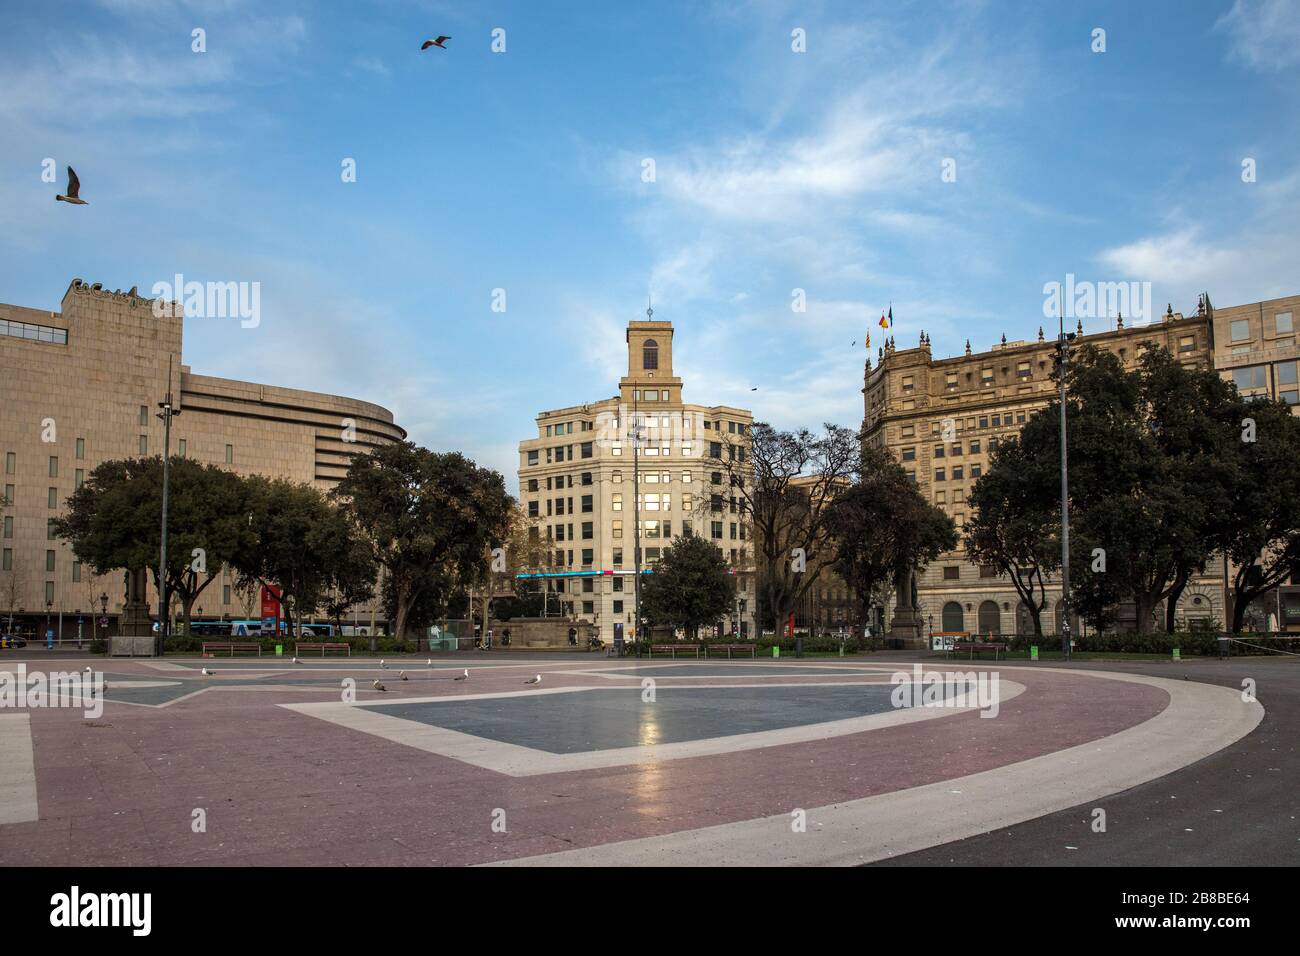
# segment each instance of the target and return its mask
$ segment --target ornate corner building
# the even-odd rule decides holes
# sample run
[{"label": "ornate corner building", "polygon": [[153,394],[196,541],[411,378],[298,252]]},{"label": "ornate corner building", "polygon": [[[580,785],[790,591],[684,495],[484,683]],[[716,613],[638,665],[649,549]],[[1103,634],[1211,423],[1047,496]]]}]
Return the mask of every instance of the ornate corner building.
[{"label": "ornate corner building", "polygon": [[[966,497],[999,444],[1057,396],[1052,375],[1056,336],[1040,328],[1037,341],[1000,341],[985,351],[973,352],[968,339],[964,356],[935,359],[924,331],[916,348],[898,349],[892,335],[878,351],[875,367],[868,356],[864,376],[864,441],[890,450],[928,500],[952,517],[960,532],[967,515]],[[1182,362],[1213,367],[1236,382],[1243,394],[1267,394],[1297,406],[1297,349],[1294,322],[1300,314],[1300,295],[1215,310],[1204,295],[1195,314],[1187,316],[1169,309],[1158,320],[1133,327],[1119,317],[1108,330],[1087,333],[1079,320],[1075,344],[1088,343],[1115,354],[1127,365],[1134,364],[1146,342],[1163,346]],[[1012,583],[994,569],[973,565],[960,550],[940,556],[917,578],[916,640],[931,632],[1027,633],[1033,628]],[[1175,612],[1180,622],[1225,621],[1228,594],[1223,567],[1211,561],[1206,573],[1191,580]],[[1293,581],[1273,596],[1278,627],[1300,630],[1300,582]],[[1044,615],[1044,631],[1058,634],[1061,627],[1060,578],[1048,581],[1050,614]],[[1134,626],[1131,615],[1126,622],[1121,609],[1120,628]]]},{"label": "ornate corner building", "polygon": [[618,632],[630,640],[635,630],[635,558],[638,508],[643,574],[651,570],[665,548],[683,533],[692,532],[720,548],[737,577],[738,593],[733,611],[720,625],[747,637],[753,634],[754,598],[751,544],[735,498],[727,495],[724,477],[716,465],[725,446],[730,454],[744,445],[752,424],[751,411],[726,405],[703,405],[684,402],[682,379],[673,373],[673,324],[651,318],[627,324],[627,374],[618,381],[618,395],[538,413],[535,436],[519,443],[519,499],[538,530],[548,532],[555,548],[549,571],[543,573],[550,609],[592,625],[605,643],[613,643]]},{"label": "ornate corner building", "polygon": [[[81,567],[67,542],[55,538],[49,523],[61,514],[66,500],[100,462],[163,453],[163,423],[157,418],[158,404],[167,392],[170,366],[174,399],[181,412],[172,425],[172,452],[245,475],[259,474],[332,488],[344,475],[352,456],[406,436],[387,409],[367,402],[325,394],[200,375],[182,362],[183,319],[176,310],[155,307],[155,300],[74,280],[66,290],[58,313],[0,303],[0,453],[3,457],[3,537],[0,541],[0,628],[13,612],[16,628],[44,630],[46,620],[65,637],[77,638],[77,618],[98,616],[101,592],[108,594],[110,619],[121,609],[121,575],[96,577]],[[228,568],[199,599],[206,616],[245,617]],[[151,586],[148,601],[156,609],[158,599]]]}]

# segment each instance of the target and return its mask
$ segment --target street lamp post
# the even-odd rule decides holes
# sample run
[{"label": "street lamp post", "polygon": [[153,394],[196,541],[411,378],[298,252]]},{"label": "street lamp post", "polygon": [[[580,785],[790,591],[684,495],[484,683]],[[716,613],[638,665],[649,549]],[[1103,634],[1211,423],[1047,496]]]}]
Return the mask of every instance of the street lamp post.
[{"label": "street lamp post", "polygon": [[641,546],[639,479],[639,456],[640,434],[639,411],[639,388],[634,387],[633,396],[634,402],[631,426],[634,466],[633,472],[634,496],[634,617],[635,624],[634,643],[641,640],[642,617],[641,612],[641,563],[642,559]]},{"label": "street lamp post", "polygon": [[172,361],[169,355],[168,385],[164,401],[158,404],[162,411],[156,416],[164,422],[163,484],[162,493],[161,536],[159,579],[159,598],[160,622],[157,655],[162,656],[165,651],[167,637],[170,630],[170,608],[167,581],[167,569],[170,456],[170,432],[172,419],[180,414],[180,410],[174,407],[171,387]]},{"label": "street lamp post", "polygon": [[1069,342],[1074,339],[1075,333],[1066,334],[1064,327],[1064,311],[1063,306],[1058,311],[1060,326],[1057,346],[1059,363],[1060,436],[1061,516],[1062,535],[1061,539],[1062,561],[1062,655],[1067,662],[1071,657],[1070,593],[1069,510],[1066,387],[1066,375],[1069,353]]}]

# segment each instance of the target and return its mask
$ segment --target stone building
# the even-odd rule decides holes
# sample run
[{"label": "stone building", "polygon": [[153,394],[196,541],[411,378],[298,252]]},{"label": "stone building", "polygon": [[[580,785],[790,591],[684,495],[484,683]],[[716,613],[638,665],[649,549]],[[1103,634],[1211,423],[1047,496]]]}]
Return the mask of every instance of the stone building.
[{"label": "stone building", "polygon": [[[974,352],[968,340],[964,355],[935,359],[924,331],[916,348],[898,349],[891,335],[879,350],[875,366],[866,359],[864,394],[864,441],[889,448],[927,499],[952,517],[960,533],[967,515],[966,496],[1001,440],[1016,434],[1029,417],[1055,399],[1057,386],[1052,378],[1056,331],[1041,328],[1033,341],[1007,341],[1005,335],[986,351]],[[1031,620],[1010,580],[993,569],[971,564],[960,549],[941,556],[920,574],[916,583],[917,605],[912,642],[920,642],[928,632],[1032,633]],[[1215,322],[1206,297],[1195,315],[1186,316],[1171,309],[1153,322],[1134,326],[1118,315],[1109,328],[1088,333],[1077,320],[1075,346],[1086,343],[1114,353],[1128,366],[1136,361],[1145,342],[1165,347],[1182,362],[1208,366],[1215,358]],[[1224,620],[1223,574],[1208,573],[1192,580],[1184,592],[1178,613],[1183,621]],[[1048,579],[1048,611],[1042,620],[1045,632],[1059,633],[1061,626],[1060,578]],[[892,610],[897,618],[899,601],[895,597]],[[1072,617],[1072,631],[1081,633]]]},{"label": "stone building", "polygon": [[[3,457],[3,536],[0,553],[0,627],[6,628],[12,611],[17,629],[43,634],[48,614],[51,627],[76,640],[79,621],[87,638],[106,594],[110,620],[121,614],[125,592],[121,573],[95,577],[77,562],[68,543],[54,537],[48,522],[61,514],[66,499],[102,461],[163,453],[163,427],[157,408],[167,391],[170,366],[175,404],[182,413],[172,423],[172,453],[211,463],[243,475],[259,474],[334,487],[353,455],[406,436],[387,409],[367,402],[319,393],[212,377],[195,373],[182,361],[183,318],[132,291],[114,293],[76,278],[67,289],[57,312],[0,304],[0,453]],[[205,617],[256,617],[260,612],[237,594],[227,568],[197,600]],[[156,615],[157,596],[150,587],[149,606]]]},{"label": "stone building", "polygon": [[673,324],[653,319],[648,310],[648,321],[631,321],[626,329],[627,369],[615,396],[538,413],[536,435],[519,443],[519,498],[526,510],[551,536],[556,550],[546,586],[558,595],[549,601],[574,618],[590,621],[604,643],[612,643],[617,632],[630,640],[635,632],[635,512],[639,502],[643,572],[650,570],[673,540],[689,530],[720,547],[738,578],[738,596],[731,615],[718,626],[750,636],[753,618],[752,550],[734,500],[728,500],[721,473],[709,466],[709,457],[718,458],[725,443],[734,452],[738,437],[749,434],[753,414],[737,407],[686,403],[683,381],[673,373]]}]

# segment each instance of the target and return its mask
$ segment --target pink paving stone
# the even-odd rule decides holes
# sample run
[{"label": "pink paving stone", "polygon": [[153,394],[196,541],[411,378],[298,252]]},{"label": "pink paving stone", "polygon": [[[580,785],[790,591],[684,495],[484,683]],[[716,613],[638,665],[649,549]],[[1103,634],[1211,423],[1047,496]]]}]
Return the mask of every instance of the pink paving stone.
[{"label": "pink paving stone", "polygon": [[[170,865],[456,865],[501,860],[768,816],[932,783],[1013,763],[1113,734],[1157,715],[1169,701],[1163,690],[1147,685],[1008,667],[1002,675],[1026,685],[1026,692],[1002,705],[998,719],[959,714],[826,740],[654,763],[515,778],[348,729],[275,706],[280,702],[339,699],[337,688],[208,692],[160,709],[109,703],[93,728],[73,712],[32,712],[41,821],[0,827],[0,863]],[[560,675],[522,664],[504,674],[475,670],[470,682],[388,680],[390,700],[408,696],[449,696],[520,689],[521,674],[544,671],[544,686],[637,686],[588,675]],[[754,683],[814,683],[862,678],[849,674],[767,678]],[[137,665],[115,665],[114,669],[142,680],[171,678]],[[190,832],[193,808],[206,808],[208,833]],[[506,809],[508,833],[490,830],[492,809]],[[671,683],[710,683],[708,677]]]}]

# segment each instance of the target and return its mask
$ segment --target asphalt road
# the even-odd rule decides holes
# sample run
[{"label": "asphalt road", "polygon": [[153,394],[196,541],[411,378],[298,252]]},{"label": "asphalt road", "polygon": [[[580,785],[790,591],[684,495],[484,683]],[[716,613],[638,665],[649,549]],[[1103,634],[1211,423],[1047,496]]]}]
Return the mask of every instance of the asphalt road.
[{"label": "asphalt road", "polygon": [[[1210,660],[1080,663],[1071,667],[1136,673],[1176,679],[1182,678],[1241,689],[1243,679],[1252,678],[1266,715],[1257,729],[1233,745],[1179,771],[1108,798],[986,834],[874,863],[878,866],[1295,866],[1300,864],[1300,761],[1297,756],[1300,721],[1300,658],[1260,657]],[[1106,832],[1092,831],[1093,811],[1098,806],[1106,811]]]}]

